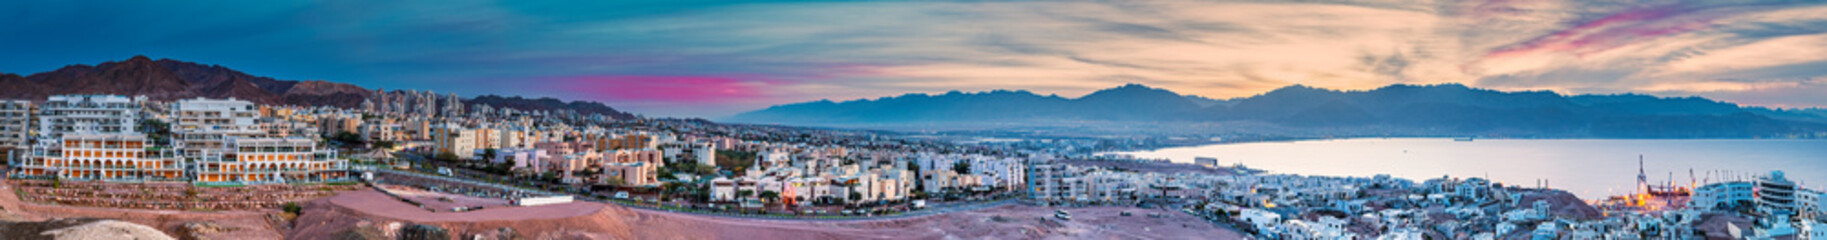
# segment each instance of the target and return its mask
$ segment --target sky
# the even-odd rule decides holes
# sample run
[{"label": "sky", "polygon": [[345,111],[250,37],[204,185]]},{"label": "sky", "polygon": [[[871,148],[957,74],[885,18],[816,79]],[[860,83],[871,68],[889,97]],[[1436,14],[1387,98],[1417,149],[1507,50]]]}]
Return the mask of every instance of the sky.
[{"label": "sky", "polygon": [[723,117],[772,105],[825,99],[844,100],[916,93],[1018,89],[1072,97],[1132,82],[1210,98],[1246,97],[1293,84],[1339,89],[1370,89],[1391,84],[1455,83],[1501,90],[1549,90],[1570,94],[1644,93],[1665,96],[1699,96],[1748,105],[1779,107],[1827,107],[1827,3],[1816,1],[1574,1],[1543,0],[1427,1],[854,1],[439,1],[0,1],[0,72],[30,74],[69,65],[121,60],[136,55],[221,65],[257,75],[296,80],[331,80],[370,88],[435,90],[468,96],[495,94],[601,101],[617,108],[650,116]]}]

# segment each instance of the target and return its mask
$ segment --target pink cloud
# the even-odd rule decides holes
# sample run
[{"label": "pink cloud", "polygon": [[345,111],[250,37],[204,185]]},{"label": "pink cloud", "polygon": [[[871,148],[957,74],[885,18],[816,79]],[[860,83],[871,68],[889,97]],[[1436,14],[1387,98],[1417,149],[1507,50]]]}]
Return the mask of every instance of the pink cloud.
[{"label": "pink cloud", "polygon": [[1647,39],[1690,32],[1705,29],[1711,26],[1711,21],[1720,16],[1716,14],[1696,14],[1697,9],[1674,6],[1659,7],[1630,10],[1614,14],[1520,43],[1497,49],[1486,54],[1484,58],[1501,58],[1528,55],[1539,53],[1564,53],[1579,56],[1606,51]]}]

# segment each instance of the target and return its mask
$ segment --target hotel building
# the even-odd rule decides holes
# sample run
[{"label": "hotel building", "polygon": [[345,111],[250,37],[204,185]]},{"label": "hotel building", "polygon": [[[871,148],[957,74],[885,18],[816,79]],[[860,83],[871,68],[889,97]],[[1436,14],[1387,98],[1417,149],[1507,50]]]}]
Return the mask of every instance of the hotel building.
[{"label": "hotel building", "polygon": [[318,141],[299,138],[234,138],[227,141],[227,152],[218,157],[206,157],[195,162],[195,174],[197,182],[212,183],[262,183],[313,182],[348,179],[349,175],[344,170],[348,164],[346,160],[338,159],[333,151],[319,147]]},{"label": "hotel building", "polygon": [[169,149],[136,129],[142,117],[143,99],[98,95],[61,95],[51,97],[43,106],[38,118],[36,141],[18,162],[15,175],[20,177],[118,181],[194,181],[202,183],[273,183],[348,179],[346,161],[337,159],[333,151],[318,147],[317,140],[300,138],[271,138],[258,122],[259,112],[251,102],[231,99],[226,100],[198,99],[182,100],[172,105],[169,116],[172,139]]},{"label": "hotel building", "polygon": [[137,132],[135,128],[140,120],[141,99],[104,95],[59,95],[50,97],[42,107],[37,123],[39,130],[30,151],[20,157],[16,174],[22,177],[58,178],[88,180],[138,181],[156,180],[178,180],[183,178],[184,161],[167,149],[153,147],[145,135]]},{"label": "hotel building", "polygon": [[259,109],[251,102],[233,99],[208,99],[198,98],[178,101],[171,109],[173,144],[184,157],[191,160],[191,175],[199,183],[238,183],[242,184],[325,181],[346,178],[346,161],[337,159],[334,151],[318,147],[319,141],[306,138],[280,138],[270,136],[259,120],[261,116]]},{"label": "hotel building", "polygon": [[63,134],[60,142],[52,144],[48,147],[35,147],[22,163],[17,175],[29,177],[53,177],[65,179],[127,181],[171,181],[184,179],[184,162],[171,151],[154,148],[150,148],[145,136],[132,134],[72,134]]}]

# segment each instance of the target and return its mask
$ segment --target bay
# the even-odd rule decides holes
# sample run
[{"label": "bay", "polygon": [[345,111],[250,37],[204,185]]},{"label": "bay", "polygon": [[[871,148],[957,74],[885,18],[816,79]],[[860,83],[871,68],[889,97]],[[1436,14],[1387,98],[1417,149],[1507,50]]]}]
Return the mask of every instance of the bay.
[{"label": "bay", "polygon": [[1587,200],[1633,193],[1637,180],[1639,155],[1643,160],[1643,169],[1652,183],[1684,186],[1739,179],[1747,180],[1779,170],[1808,189],[1820,189],[1827,184],[1827,140],[1813,139],[1691,139],[1669,140],[1569,139],[1477,139],[1473,141],[1459,141],[1447,138],[1362,138],[1346,139],[1224,144],[1161,149],[1150,151],[1121,152],[1142,158],[1161,159],[1190,163],[1196,156],[1217,158],[1221,165],[1241,164],[1273,173],[1337,176],[1371,176],[1382,174],[1419,181],[1446,176],[1462,178],[1485,177],[1507,185],[1533,186],[1543,181],[1550,187],[1567,190]]}]

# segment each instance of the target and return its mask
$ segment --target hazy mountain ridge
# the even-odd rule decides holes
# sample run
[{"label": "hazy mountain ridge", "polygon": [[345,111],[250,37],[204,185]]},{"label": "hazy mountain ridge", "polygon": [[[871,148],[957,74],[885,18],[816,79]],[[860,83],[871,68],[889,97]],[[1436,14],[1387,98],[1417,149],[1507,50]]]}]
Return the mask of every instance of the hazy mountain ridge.
[{"label": "hazy mountain ridge", "polygon": [[1132,84],[1098,91],[1079,98],[1043,96],[1024,91],[1001,90],[975,93],[952,92],[941,95],[909,94],[895,97],[837,102],[828,100],[776,106],[735,116],[732,120],[743,122],[810,125],[905,123],[937,124],[976,121],[1003,121],[1008,122],[1074,120],[1132,122],[1182,121],[1189,122],[1258,121],[1299,128],[1322,128],[1386,126],[1436,130],[1443,134],[1476,134],[1488,132],[1525,132],[1537,136],[1579,136],[1648,138],[1751,137],[1823,131],[1827,116],[1817,109],[1782,110],[1748,107],[1696,97],[1666,98],[1635,94],[1565,96],[1551,91],[1504,92],[1455,84],[1425,85],[1392,85],[1372,90],[1342,91],[1293,85],[1250,97],[1222,100],[1185,96],[1166,90]]},{"label": "hazy mountain ridge", "polygon": [[506,97],[494,95],[484,95],[464,100],[465,104],[471,105],[480,104],[493,106],[499,108],[503,107],[512,108],[528,111],[550,111],[564,109],[569,109],[584,114],[601,114],[618,119],[631,119],[636,118],[633,114],[622,112],[599,102],[585,101],[573,101],[567,102],[553,98],[523,98],[518,96]]},{"label": "hazy mountain ridge", "polygon": [[[0,72],[0,99],[15,99],[41,101],[52,95],[65,94],[115,94],[133,96],[145,96],[157,100],[174,100],[198,97],[242,99],[263,104],[311,106],[330,106],[344,108],[356,108],[375,91],[354,85],[320,80],[301,81],[277,79],[249,74],[218,65],[210,65],[167,59],[154,60],[145,56],[135,56],[126,60],[105,62],[94,65],[74,64],[50,71],[23,76]],[[582,113],[599,113],[621,119],[633,118],[632,114],[619,111],[597,102],[577,101],[565,103],[555,99],[529,99],[517,97],[506,98],[489,95],[465,100],[467,104],[483,104],[500,107],[507,106],[530,110],[572,109]]]}]

